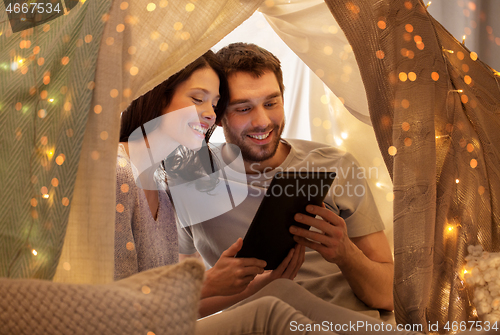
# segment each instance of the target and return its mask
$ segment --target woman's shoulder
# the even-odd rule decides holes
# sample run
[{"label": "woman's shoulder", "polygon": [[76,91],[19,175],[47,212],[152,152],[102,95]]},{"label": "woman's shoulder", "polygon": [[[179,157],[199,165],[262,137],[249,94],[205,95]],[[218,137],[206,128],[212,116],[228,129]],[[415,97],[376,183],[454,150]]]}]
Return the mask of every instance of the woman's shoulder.
[{"label": "woman's shoulder", "polygon": [[121,143],[119,143],[117,157],[117,163],[116,167],[117,175],[117,181],[120,183],[133,181],[134,179],[131,162],[124,145]]}]

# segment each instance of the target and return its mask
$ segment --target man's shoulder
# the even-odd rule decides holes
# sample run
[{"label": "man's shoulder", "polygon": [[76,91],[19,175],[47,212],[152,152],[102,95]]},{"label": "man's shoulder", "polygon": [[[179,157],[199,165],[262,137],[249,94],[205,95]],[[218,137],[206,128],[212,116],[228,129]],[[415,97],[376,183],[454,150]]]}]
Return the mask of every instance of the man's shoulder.
[{"label": "man's shoulder", "polygon": [[312,160],[316,157],[321,157],[325,159],[332,160],[339,160],[343,158],[346,159],[351,160],[352,156],[344,150],[324,143],[298,139],[285,139],[286,142],[294,149],[295,153],[298,158],[306,159],[309,156]]}]

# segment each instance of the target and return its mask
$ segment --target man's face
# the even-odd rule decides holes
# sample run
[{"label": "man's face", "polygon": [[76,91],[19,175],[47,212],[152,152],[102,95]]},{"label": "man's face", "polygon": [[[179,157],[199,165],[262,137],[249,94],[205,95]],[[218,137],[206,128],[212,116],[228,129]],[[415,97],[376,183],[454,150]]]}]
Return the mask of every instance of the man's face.
[{"label": "man's face", "polygon": [[227,142],[236,145],[240,148],[244,160],[248,162],[261,162],[272,158],[277,151],[284,126],[284,117],[283,98],[275,74],[271,71],[267,71],[258,78],[247,72],[236,72],[228,77],[230,100],[226,113],[222,120],[222,125]]}]

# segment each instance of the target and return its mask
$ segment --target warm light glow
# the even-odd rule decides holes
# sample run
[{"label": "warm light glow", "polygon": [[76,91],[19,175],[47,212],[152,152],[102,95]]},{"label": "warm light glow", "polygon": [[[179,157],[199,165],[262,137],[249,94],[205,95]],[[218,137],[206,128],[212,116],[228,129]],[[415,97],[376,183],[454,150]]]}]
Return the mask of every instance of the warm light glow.
[{"label": "warm light glow", "polygon": [[432,1],[429,1],[426,6],[427,9],[432,3]]},{"label": "warm light glow", "polygon": [[45,199],[48,199],[49,198],[49,194],[43,194],[43,196],[41,196]]},{"label": "warm light glow", "polygon": [[397,148],[393,146],[390,146],[388,149],[388,151],[389,155],[394,156],[395,156],[397,152]]},{"label": "warm light glow", "polygon": [[378,183],[377,181],[376,186],[380,188],[381,186],[382,188],[382,185],[379,181]]},{"label": "warm light glow", "polygon": [[460,182],[459,179],[456,179],[456,183],[458,184]]},{"label": "warm light glow", "polygon": [[341,135],[342,139],[347,139],[348,135],[348,133],[346,132],[342,132]]},{"label": "warm light glow", "polygon": [[32,251],[32,254],[35,256],[37,256],[38,253],[37,252],[34,248]]},{"label": "warm light glow", "polygon": [[462,42],[462,44],[465,44],[466,35],[463,35]]},{"label": "warm light glow", "polygon": [[453,55],[454,51],[453,50],[449,50],[444,48],[442,50],[445,52],[452,53]]},{"label": "warm light glow", "polygon": [[461,272],[460,271],[460,276],[463,281],[465,278],[465,274],[469,273],[465,268],[465,266]]},{"label": "warm light glow", "polygon": [[50,102],[53,102],[54,100],[55,99],[51,98],[47,100]]}]

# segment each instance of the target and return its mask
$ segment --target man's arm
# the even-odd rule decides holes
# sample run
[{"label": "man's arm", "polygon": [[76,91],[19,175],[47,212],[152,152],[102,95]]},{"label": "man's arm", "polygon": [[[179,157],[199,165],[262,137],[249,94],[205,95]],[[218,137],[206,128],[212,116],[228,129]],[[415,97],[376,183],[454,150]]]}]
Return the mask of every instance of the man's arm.
[{"label": "man's arm", "polygon": [[370,307],[389,310],[393,310],[393,278],[394,274],[393,259],[387,239],[382,231],[351,239],[348,237],[346,225],[343,219],[328,209],[308,204],[307,211],[324,219],[318,219],[299,214],[295,216],[296,221],[315,227],[325,234],[318,233],[292,226],[289,231],[295,235],[295,240],[300,244],[317,251],[328,261],[337,264],[350,285],[356,296]]}]

